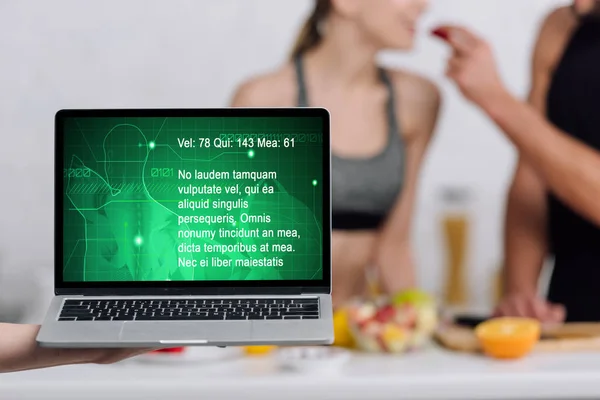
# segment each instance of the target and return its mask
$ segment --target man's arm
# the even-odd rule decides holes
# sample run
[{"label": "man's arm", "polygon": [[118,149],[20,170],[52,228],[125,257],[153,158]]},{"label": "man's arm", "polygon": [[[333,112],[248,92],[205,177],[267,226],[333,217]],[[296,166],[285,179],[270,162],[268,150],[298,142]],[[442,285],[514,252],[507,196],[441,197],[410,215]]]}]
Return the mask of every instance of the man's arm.
[{"label": "man's arm", "polygon": [[[539,277],[547,251],[546,219],[547,207],[546,193],[547,189],[541,177],[527,158],[520,154],[512,185],[509,191],[506,216],[505,237],[504,296],[515,295],[536,296]],[[528,102],[540,115],[545,115],[546,109],[545,104],[552,73],[559,60],[569,34],[569,21],[573,19],[571,11],[566,8],[561,8],[551,13],[544,22],[535,46],[532,63],[531,87]],[[514,307],[529,308],[524,304],[518,305]],[[525,313],[533,310],[521,310]]]},{"label": "man's arm", "polygon": [[14,324],[0,323],[0,373],[12,372],[74,364],[92,363],[103,364],[113,363],[126,358],[145,353],[149,349],[62,349],[42,348],[37,345],[36,339],[40,326],[36,325]]},{"label": "man's arm", "polygon": [[[577,22],[568,7],[556,11],[547,19],[537,44],[534,59],[534,82],[529,104],[522,103],[508,93],[501,79],[489,44],[467,29],[457,26],[443,26],[432,32],[450,45],[454,53],[448,63],[447,76],[455,82],[464,96],[487,113],[517,146],[520,154],[520,160],[509,200],[507,241],[506,278],[507,290],[518,293],[507,296],[496,310],[496,314],[523,315],[537,317],[548,322],[564,320],[565,309],[559,305],[551,305],[537,298],[535,292],[545,249],[539,244],[546,241],[541,235],[545,226],[541,211],[535,207],[545,204],[541,199],[540,180],[546,188],[555,192],[575,208],[589,212],[595,207],[582,192],[593,180],[594,171],[587,154],[587,180],[579,176],[564,185],[571,176],[582,172],[575,166],[583,147],[550,125],[543,117],[545,96],[553,67],[561,56],[569,36]],[[558,161],[555,156],[562,151]]]},{"label": "man's arm", "polygon": [[[564,7],[552,13],[545,22],[534,54],[534,88],[530,97],[530,105],[517,112],[513,111],[520,104],[511,96],[499,96],[488,105],[483,107],[519,148],[522,158],[527,159],[529,173],[536,176],[548,185],[555,194],[572,207],[600,225],[600,211],[594,202],[595,190],[590,196],[585,189],[589,184],[593,189],[600,180],[600,171],[596,164],[598,153],[561,132],[543,119],[532,115],[532,108],[545,114],[545,99],[552,72],[558,62],[577,23],[576,19],[570,7]],[[522,131],[522,127],[531,119],[533,123],[528,132]],[[536,185],[532,180],[521,184]],[[560,154],[560,158],[555,158],[553,154]],[[583,159],[577,159],[579,154]],[[565,149],[560,148],[564,143]],[[571,176],[575,180],[568,180]],[[526,219],[525,214],[520,217]]]},{"label": "man's arm", "polygon": [[452,46],[454,53],[449,63],[448,76],[455,81],[463,94],[488,114],[505,133],[518,148],[523,157],[533,166],[549,188],[564,202],[587,219],[600,226],[600,206],[598,202],[600,195],[600,152],[571,137],[546,121],[533,107],[518,100],[507,91],[500,78],[490,46],[484,41],[465,28],[453,26],[441,28],[448,43]]},{"label": "man's arm", "polygon": [[525,159],[520,158],[508,196],[505,229],[505,255],[503,277],[504,277],[503,290],[504,295],[519,293],[533,295],[537,294],[537,283],[547,250],[546,241],[546,208],[545,187],[538,175]]},{"label": "man's arm", "polygon": [[535,168],[552,191],[565,203],[591,221],[600,226],[600,153],[592,148],[585,145],[556,128],[546,121],[530,106],[522,103],[512,96],[506,94],[493,100],[486,108],[489,115],[498,124]]}]

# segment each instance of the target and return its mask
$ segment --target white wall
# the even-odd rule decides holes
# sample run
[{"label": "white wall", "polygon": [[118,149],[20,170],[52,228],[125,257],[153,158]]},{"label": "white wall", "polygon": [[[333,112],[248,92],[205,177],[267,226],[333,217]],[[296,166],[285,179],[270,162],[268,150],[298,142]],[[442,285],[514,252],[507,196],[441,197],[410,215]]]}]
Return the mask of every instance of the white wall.
[{"label": "white wall", "polygon": [[[29,285],[23,276],[34,274],[43,285],[43,296],[51,293],[53,207],[52,202],[53,116],[56,109],[72,107],[197,107],[226,105],[236,84],[250,75],[273,68],[284,60],[297,30],[310,6],[310,1],[250,0],[107,0],[96,2],[72,0],[3,0],[0,4],[0,115],[0,180],[2,189],[0,223],[0,266],[12,274],[11,281]],[[466,186],[473,193],[474,233],[469,265],[475,303],[487,299],[489,273],[500,262],[501,226],[505,194],[514,162],[513,149],[478,112],[459,98],[455,90],[443,80],[443,62],[447,55],[443,46],[422,35],[417,51],[409,55],[384,54],[384,63],[412,68],[438,81],[444,90],[445,106],[437,135],[424,171],[416,216],[416,249],[424,288],[438,291],[443,258],[436,216],[440,187],[448,185]],[[528,82],[529,53],[540,20],[553,6],[566,2],[559,0],[433,0],[430,12],[423,24],[423,29],[442,21],[465,22],[489,38],[496,49],[502,73],[510,87],[520,95],[525,94]],[[10,287],[4,275],[0,275],[0,303]]]}]

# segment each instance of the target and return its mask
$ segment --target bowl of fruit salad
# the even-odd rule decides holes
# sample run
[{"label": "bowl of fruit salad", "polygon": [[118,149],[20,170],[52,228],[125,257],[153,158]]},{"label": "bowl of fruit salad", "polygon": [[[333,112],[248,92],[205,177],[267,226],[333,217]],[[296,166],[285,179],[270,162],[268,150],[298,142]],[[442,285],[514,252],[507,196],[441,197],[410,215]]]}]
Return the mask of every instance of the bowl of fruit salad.
[{"label": "bowl of fruit salad", "polygon": [[392,297],[381,298],[374,300],[366,300],[354,302],[348,309],[348,318],[350,329],[357,347],[363,351],[383,353],[402,353],[421,348],[430,342],[438,323],[437,307],[434,300],[424,292],[415,290],[402,292]]}]

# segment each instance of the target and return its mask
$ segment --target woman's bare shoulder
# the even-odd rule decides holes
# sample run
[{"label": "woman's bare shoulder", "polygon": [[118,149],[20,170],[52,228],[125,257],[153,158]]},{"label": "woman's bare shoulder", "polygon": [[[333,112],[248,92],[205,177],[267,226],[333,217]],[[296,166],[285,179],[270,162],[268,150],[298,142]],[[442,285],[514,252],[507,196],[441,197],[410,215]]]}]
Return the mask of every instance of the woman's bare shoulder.
[{"label": "woman's bare shoulder", "polygon": [[439,89],[436,83],[429,79],[421,75],[407,70],[397,69],[392,69],[390,72],[394,87],[398,92],[401,97],[409,97],[417,101],[425,101],[432,102],[439,101],[440,95]]},{"label": "woman's bare shoulder", "polygon": [[429,79],[412,71],[395,69],[388,72],[390,76],[395,92],[397,100],[396,105],[396,111],[403,128],[403,136],[410,139],[416,135],[431,135],[438,116],[441,100],[441,93],[436,83]]},{"label": "woman's bare shoulder", "polygon": [[238,86],[234,94],[231,104],[234,107],[286,107],[293,106],[296,93],[296,87],[293,67],[291,64],[287,64],[276,70],[249,78]]}]

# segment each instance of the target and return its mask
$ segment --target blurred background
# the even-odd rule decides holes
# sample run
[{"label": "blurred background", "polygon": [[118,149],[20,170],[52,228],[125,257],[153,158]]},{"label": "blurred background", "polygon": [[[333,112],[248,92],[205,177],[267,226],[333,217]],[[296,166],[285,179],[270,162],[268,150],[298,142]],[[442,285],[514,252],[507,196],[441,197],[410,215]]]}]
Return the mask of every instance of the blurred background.
[{"label": "blurred background", "polygon": [[[236,86],[251,76],[269,71],[286,60],[297,32],[311,6],[312,0],[162,0],[106,0],[98,3],[73,0],[33,1],[23,0],[1,0],[0,5],[0,119],[0,180],[2,189],[0,223],[0,321],[40,321],[52,291],[53,223],[53,113],[62,108],[155,107],[227,107]],[[450,190],[468,194],[461,207],[468,213],[469,236],[464,264],[469,306],[488,306],[493,300],[494,279],[502,260],[502,230],[506,194],[516,159],[514,149],[478,111],[465,102],[443,76],[447,50],[427,34],[429,28],[440,22],[466,23],[492,42],[504,79],[513,92],[525,97],[529,83],[530,52],[542,18],[553,8],[568,2],[563,0],[432,0],[430,10],[421,26],[416,51],[409,54],[381,54],[383,64],[411,69],[436,81],[443,90],[444,102],[440,123],[421,178],[414,223],[416,259],[421,287],[442,296],[448,269],[448,254],[440,218],[448,206],[442,195]]]}]

